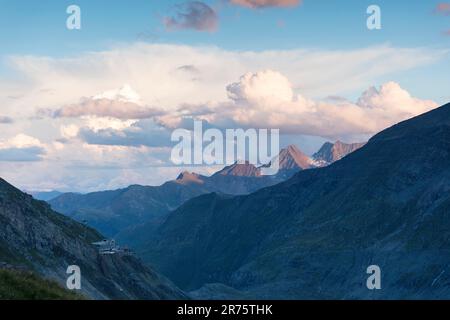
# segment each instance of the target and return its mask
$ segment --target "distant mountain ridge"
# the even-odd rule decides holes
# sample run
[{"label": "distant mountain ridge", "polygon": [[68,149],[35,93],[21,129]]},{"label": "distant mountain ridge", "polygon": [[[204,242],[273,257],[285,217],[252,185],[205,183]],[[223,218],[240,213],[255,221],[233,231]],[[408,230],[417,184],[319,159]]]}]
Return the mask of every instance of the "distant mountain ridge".
[{"label": "distant mountain ridge", "polygon": [[78,221],[86,223],[108,237],[112,237],[125,228],[132,225],[142,223],[148,221],[156,221],[163,216],[187,200],[208,192],[209,190],[200,183],[194,180],[188,179],[186,173],[178,179],[168,182],[158,187],[146,187],[137,185],[133,185],[127,188],[110,191],[97,192],[86,194],[76,194],[72,193],[64,194],[48,202],[55,211],[61,212],[70,217]]},{"label": "distant mountain ridge", "polygon": [[55,191],[35,191],[37,192],[31,191],[24,191],[27,193],[32,195],[36,200],[49,201],[63,194],[63,192]]}]

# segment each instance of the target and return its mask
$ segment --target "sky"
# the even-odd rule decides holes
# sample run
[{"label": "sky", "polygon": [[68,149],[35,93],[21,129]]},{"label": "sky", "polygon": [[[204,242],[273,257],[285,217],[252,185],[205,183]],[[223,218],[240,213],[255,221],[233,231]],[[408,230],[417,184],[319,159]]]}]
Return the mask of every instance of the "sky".
[{"label": "sky", "polygon": [[[54,190],[84,192],[125,187],[131,184],[157,185],[174,178],[184,169],[208,174],[217,167],[179,168],[169,160],[173,144],[170,140],[171,131],[182,128],[190,131],[194,120],[202,120],[210,126],[224,130],[228,128],[280,129],[282,146],[295,144],[308,154],[312,154],[326,141],[359,142],[396,123],[430,110],[450,101],[450,2],[427,0],[406,1],[402,0],[240,0],[170,1],[136,0],[0,1],[0,176],[24,190],[35,191]],[[80,7],[81,29],[68,30],[66,22],[70,15],[66,11],[71,4]],[[369,5],[378,5],[381,13],[381,29],[369,30],[367,25]]]}]

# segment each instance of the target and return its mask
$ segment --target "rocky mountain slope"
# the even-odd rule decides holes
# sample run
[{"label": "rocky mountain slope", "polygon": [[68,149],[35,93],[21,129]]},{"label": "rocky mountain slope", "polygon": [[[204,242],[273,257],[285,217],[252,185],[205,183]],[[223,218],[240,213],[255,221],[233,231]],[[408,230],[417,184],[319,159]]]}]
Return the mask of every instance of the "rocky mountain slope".
[{"label": "rocky mountain slope", "polygon": [[338,141],[335,144],[328,142],[323,145],[318,152],[313,155],[313,159],[316,165],[321,167],[326,166],[330,164],[343,158],[349,154],[357,150],[365,145],[365,143],[358,143],[348,144]]},{"label": "rocky mountain slope", "polygon": [[[185,290],[195,290],[197,297],[222,283],[229,293],[233,289],[255,298],[312,299],[382,299],[447,299],[450,295],[450,190],[450,103],[440,108],[387,129],[372,138],[365,146],[344,158],[325,168],[301,171],[288,181],[247,195],[231,197],[218,194],[209,194],[190,200],[173,212],[155,233],[155,237],[142,253],[147,261],[152,261],[156,268]],[[382,273],[382,290],[370,290],[366,287],[367,269],[371,265],[379,265]]]},{"label": "rocky mountain slope", "polygon": [[0,265],[9,269],[30,270],[45,278],[52,279],[64,286],[68,276],[66,272],[68,265],[76,265],[81,268],[82,294],[93,299],[175,299],[184,297],[184,294],[167,280],[145,266],[132,255],[119,254],[109,255],[100,255],[95,247],[90,243],[103,239],[97,232],[53,211],[47,203],[35,200],[29,195],[23,193],[0,178]]}]

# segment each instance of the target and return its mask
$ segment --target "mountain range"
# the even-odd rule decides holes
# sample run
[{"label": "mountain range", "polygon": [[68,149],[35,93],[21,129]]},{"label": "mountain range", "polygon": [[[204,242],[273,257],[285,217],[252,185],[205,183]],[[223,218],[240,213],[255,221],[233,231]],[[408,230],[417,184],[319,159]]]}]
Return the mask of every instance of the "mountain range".
[{"label": "mountain range", "polygon": [[[210,176],[206,176],[189,172],[182,172],[176,180],[169,181],[160,186],[147,186],[133,185],[123,189],[85,194],[67,193],[61,195],[48,201],[53,209],[81,222],[85,223],[99,231],[106,236],[119,238],[124,241],[137,242],[126,234],[136,233],[137,227],[144,224],[143,233],[147,234],[148,230],[161,223],[167,217],[168,213],[174,210],[188,200],[203,194],[214,192],[233,195],[249,194],[265,187],[271,186],[286,180],[299,171],[316,167],[316,161],[305,154],[295,146],[291,145],[281,150],[278,156],[280,167],[279,174],[272,176],[261,176],[261,169],[247,162],[230,165]],[[351,152],[357,148],[352,145],[346,145],[339,142],[339,144],[347,148],[339,147],[342,152],[340,156],[344,157],[346,151]]]},{"label": "mountain range", "polygon": [[[152,237],[140,251],[143,259],[172,280],[177,285],[197,298],[228,297],[249,297],[257,299],[447,299],[450,295],[450,153],[450,103],[430,112],[393,126],[374,136],[366,145],[327,167],[300,171],[290,179],[277,185],[261,189],[251,194],[235,196],[211,193],[191,199],[169,214],[166,220],[153,233]],[[381,271],[381,290],[369,290],[366,284],[368,266],[377,265]],[[319,152],[321,158],[328,162],[333,152]]]}]

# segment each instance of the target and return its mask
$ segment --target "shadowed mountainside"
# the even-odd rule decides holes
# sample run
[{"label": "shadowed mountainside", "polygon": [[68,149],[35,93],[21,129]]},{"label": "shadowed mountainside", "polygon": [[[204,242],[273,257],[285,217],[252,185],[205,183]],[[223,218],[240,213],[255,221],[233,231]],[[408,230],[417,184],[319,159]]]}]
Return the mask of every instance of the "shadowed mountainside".
[{"label": "shadowed mountainside", "polygon": [[[325,168],[301,171],[288,181],[247,195],[233,197],[211,194],[192,199],[170,214],[165,223],[156,230],[155,236],[143,252],[144,259],[154,265],[183,289],[196,291],[196,297],[215,288],[221,283],[242,293],[253,298],[308,299],[312,298],[329,299],[371,298],[445,299],[450,296],[450,228],[450,103],[442,107],[387,129],[375,136],[361,149]],[[374,264],[380,266],[382,271],[382,290],[369,291],[366,287],[367,267]],[[207,289],[196,290],[209,283],[215,283]]]},{"label": "shadowed mountainside", "polygon": [[30,196],[13,187],[4,180],[0,179],[0,264],[12,269],[29,270],[45,278],[54,280],[64,286],[67,278],[66,270],[69,265],[76,265],[80,267],[82,279],[82,294],[95,299],[174,299],[186,297],[181,291],[164,278],[145,266],[132,255],[119,254],[111,255],[100,255],[97,250],[91,243],[103,238],[95,231],[51,210],[47,203],[35,200]]}]

